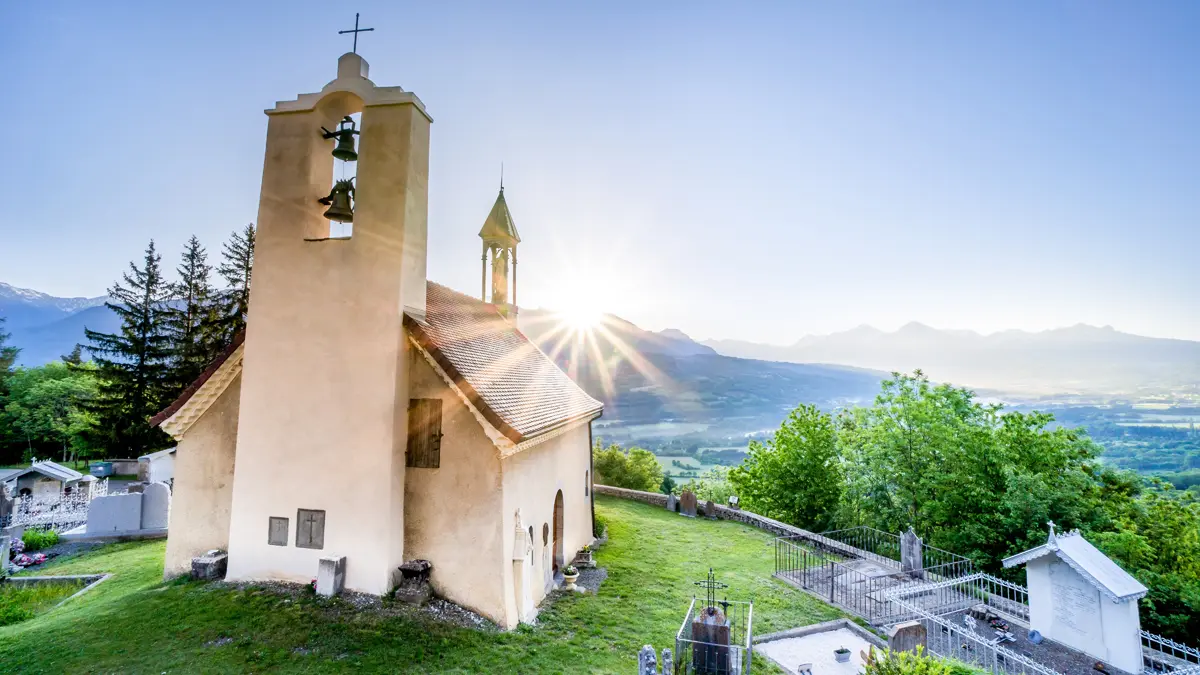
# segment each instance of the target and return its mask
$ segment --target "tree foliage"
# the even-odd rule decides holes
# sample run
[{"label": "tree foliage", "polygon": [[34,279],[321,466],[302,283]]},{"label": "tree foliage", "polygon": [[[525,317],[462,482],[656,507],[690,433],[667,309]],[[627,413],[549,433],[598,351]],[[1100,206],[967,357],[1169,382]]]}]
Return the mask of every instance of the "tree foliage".
[{"label": "tree foliage", "polygon": [[53,362],[40,367],[18,369],[9,379],[9,392],[0,417],[27,445],[27,454],[34,455],[57,451],[64,461],[89,454],[92,448],[86,437],[96,421],[85,407],[97,394],[98,386],[94,367],[88,366],[73,368],[62,362]]},{"label": "tree foliage", "polygon": [[238,332],[244,330],[249,309],[250,291],[256,236],[254,224],[249,224],[239,231],[235,231],[224,245],[222,253],[223,259],[217,270],[227,284],[227,288],[222,292],[221,333],[223,343],[228,344]]},{"label": "tree foliage", "polygon": [[911,375],[896,374],[884,382],[873,405],[843,411],[835,418],[810,406],[800,406],[784,421],[772,441],[752,444],[744,464],[730,472],[730,480],[746,508],[809,529],[867,526],[895,533],[912,526],[929,544],[967,556],[986,572],[1017,578],[1018,571],[1002,569],[1001,559],[1046,541],[1046,522],[1052,520],[1063,530],[1077,529],[1149,588],[1142,615],[1144,628],[1177,639],[1200,633],[1200,506],[1186,492],[1105,466],[1099,459],[1100,448],[1080,430],[1057,426],[1051,414],[1007,412],[999,405],[982,404],[969,389],[933,384],[919,370]]},{"label": "tree foliage", "polygon": [[742,465],[729,471],[729,481],[741,500],[742,506],[757,513],[810,529],[826,529],[831,523],[840,498],[843,472],[839,459],[836,430],[831,416],[810,405],[801,405],[790,413],[772,439],[765,442],[751,442],[747,456]]},{"label": "tree foliage", "polygon": [[171,356],[166,385],[170,391],[179,392],[195,380],[209,363],[218,355],[225,345],[221,301],[210,281],[211,268],[207,262],[207,253],[196,237],[192,236],[185,246],[177,272],[178,280],[171,285],[172,300],[165,308],[164,320]]},{"label": "tree foliage", "polygon": [[606,449],[598,438],[593,447],[593,464],[597,483],[622,488],[646,491],[654,491],[659,489],[663,482],[664,475],[661,467],[654,455],[647,450],[635,447],[627,451],[617,444],[611,444]]},{"label": "tree foliage", "polygon": [[149,418],[163,408],[172,392],[168,379],[171,353],[166,321],[171,288],[162,275],[159,255],[151,241],[139,266],[131,262],[122,280],[108,289],[111,300],[105,305],[120,317],[122,324],[119,333],[107,334],[85,329],[90,344],[87,348],[96,363],[100,382],[98,395],[86,408],[95,415],[97,423],[91,433],[93,443],[134,457],[167,444],[168,438],[160,430],[149,425]]}]

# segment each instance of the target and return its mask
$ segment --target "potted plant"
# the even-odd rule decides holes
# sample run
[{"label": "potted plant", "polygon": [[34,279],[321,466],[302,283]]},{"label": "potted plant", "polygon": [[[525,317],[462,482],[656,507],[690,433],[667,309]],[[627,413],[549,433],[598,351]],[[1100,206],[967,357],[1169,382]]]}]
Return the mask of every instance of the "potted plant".
[{"label": "potted plant", "polygon": [[590,566],[593,562],[593,548],[589,545],[584,545],[577,555],[575,560],[585,566]]},{"label": "potted plant", "polygon": [[835,656],[835,660],[840,663],[844,663],[849,662],[851,651],[843,646],[834,651]]},{"label": "potted plant", "polygon": [[565,585],[565,589],[572,591],[576,590],[576,582],[579,576],[579,570],[573,565],[567,565],[562,569]]}]

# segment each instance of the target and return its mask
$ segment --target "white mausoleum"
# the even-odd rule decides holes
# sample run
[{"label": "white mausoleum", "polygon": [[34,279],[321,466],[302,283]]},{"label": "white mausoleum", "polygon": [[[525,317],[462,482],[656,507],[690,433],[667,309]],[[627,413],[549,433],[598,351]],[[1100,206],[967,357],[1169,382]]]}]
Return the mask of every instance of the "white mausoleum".
[{"label": "white mausoleum", "polygon": [[1048,539],[1045,544],[1005,559],[1002,564],[1007,568],[1025,564],[1026,568],[1031,630],[1039,631],[1044,637],[1090,655],[1128,673],[1142,673],[1143,659],[1138,602],[1149,590],[1076,532],[1057,536],[1051,523]]},{"label": "white mausoleum", "polygon": [[[192,558],[212,549],[227,549],[229,580],[283,580],[306,583],[316,577],[320,558],[346,556],[345,588],[382,595],[398,584],[398,566],[410,559],[430,560],[434,592],[509,627],[531,619],[559,567],[592,538],[591,423],[603,409],[514,327],[516,246],[519,241],[502,190],[483,227],[485,297],[492,266],[490,303],[426,280],[427,207],[430,117],[420,99],[399,87],[378,87],[368,79],[368,63],[350,52],[338,61],[338,77],[317,91],[267,109],[268,125],[247,330],[183,395],[153,421],[178,440],[165,574],[171,576],[187,572]],[[361,112],[352,233],[333,238],[323,203],[335,176],[332,142],[321,131]]]}]

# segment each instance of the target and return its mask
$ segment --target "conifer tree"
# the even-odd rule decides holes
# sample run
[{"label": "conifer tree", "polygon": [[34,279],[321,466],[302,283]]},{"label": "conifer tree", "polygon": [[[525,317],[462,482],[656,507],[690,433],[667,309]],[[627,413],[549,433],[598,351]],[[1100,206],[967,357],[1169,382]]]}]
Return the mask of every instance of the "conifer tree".
[{"label": "conifer tree", "polygon": [[[12,461],[13,457],[11,452],[16,446],[16,437],[11,423],[6,417],[4,411],[8,394],[8,379],[12,375],[14,363],[21,349],[6,344],[10,335],[3,330],[5,318],[0,316],[0,455],[7,461]],[[19,457],[19,449],[16,456]]]},{"label": "conifer tree", "polygon": [[164,318],[168,337],[170,341],[171,363],[165,385],[170,392],[177,393],[197,378],[206,366],[224,346],[221,337],[219,298],[215,294],[210,281],[211,267],[207,262],[207,253],[196,237],[192,236],[186,245],[177,272],[179,280],[171,286],[172,299]]},{"label": "conifer tree", "polygon": [[251,274],[254,260],[255,236],[255,228],[251,222],[242,230],[234,233],[224,245],[222,254],[223,260],[217,269],[228,286],[223,292],[224,299],[222,339],[225,344],[229,343],[238,332],[244,330],[248,313]]},{"label": "conifer tree", "polygon": [[164,386],[168,374],[170,347],[165,318],[169,310],[170,286],[162,276],[159,256],[151,240],[140,267],[131,262],[129,271],[107,291],[112,300],[105,305],[122,319],[120,333],[108,334],[84,329],[90,344],[87,348],[96,364],[100,380],[99,395],[86,407],[96,417],[96,424],[90,435],[92,443],[115,453],[134,457],[165,445],[169,440],[160,430],[149,425],[149,418],[166,405],[169,394]]},{"label": "conifer tree", "polygon": [[6,317],[0,317],[0,395],[4,394],[4,381],[11,372],[16,359],[20,351],[17,347],[6,344],[11,335],[3,330]]},{"label": "conifer tree", "polygon": [[82,349],[82,345],[77,343],[69,353],[65,354],[60,357],[62,361],[70,366],[80,366],[83,364]]}]

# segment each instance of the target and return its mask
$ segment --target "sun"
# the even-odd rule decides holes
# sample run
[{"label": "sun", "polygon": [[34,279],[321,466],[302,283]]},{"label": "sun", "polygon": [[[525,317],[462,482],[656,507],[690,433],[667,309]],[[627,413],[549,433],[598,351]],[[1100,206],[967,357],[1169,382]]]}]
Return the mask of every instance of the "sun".
[{"label": "sun", "polygon": [[601,324],[604,314],[593,305],[582,303],[577,303],[561,313],[561,319],[567,328],[577,333],[589,332]]}]

